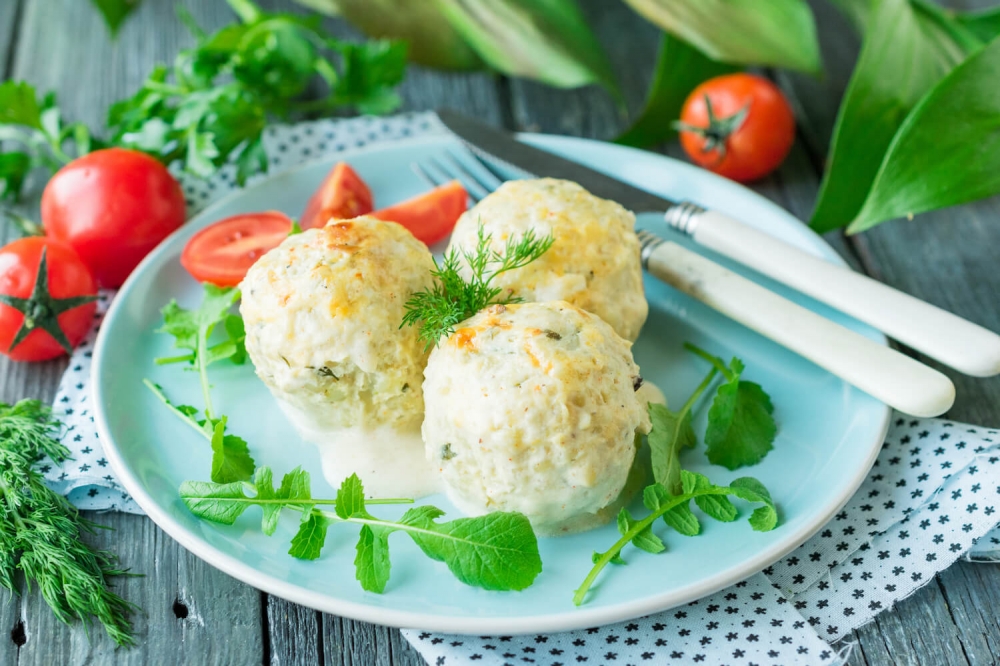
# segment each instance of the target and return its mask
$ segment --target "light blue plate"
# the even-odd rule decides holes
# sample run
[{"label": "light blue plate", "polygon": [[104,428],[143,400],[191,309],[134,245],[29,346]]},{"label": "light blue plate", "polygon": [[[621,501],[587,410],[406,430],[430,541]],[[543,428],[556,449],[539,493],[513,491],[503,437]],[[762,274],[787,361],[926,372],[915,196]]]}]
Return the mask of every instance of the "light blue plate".
[{"label": "light blue plate", "polygon": [[[236,213],[278,209],[296,217],[331,166],[331,159],[277,175],[227,198],[198,215],[143,262],[115,300],[97,342],[94,367],[98,428],[115,472],[148,516],[181,544],[216,567],[262,590],[323,611],[382,624],[458,633],[514,633],[570,630],[641,616],[702,597],[765,568],[811,536],[849,499],[868,471],[884,437],[889,414],[886,407],[819,368],[651,278],[645,280],[651,315],[634,350],[643,375],[661,387],[672,404],[680,404],[706,372],[706,365],[681,349],[688,340],[722,356],[738,355],[747,363],[746,376],[770,391],[780,429],[774,450],[762,464],[738,474],[707,464],[701,449],[685,454],[684,465],[720,483],[748,473],[764,481],[778,504],[782,523],[773,533],[755,533],[745,521],[725,525],[705,519],[703,535],[689,539],[658,525],[669,551],[658,556],[627,548],[629,566],[608,568],[582,608],[573,607],[571,596],[590,568],[592,551],[606,549],[618,536],[614,525],[570,537],[540,540],[544,570],[531,588],[519,593],[489,592],[466,586],[452,578],[443,564],[426,559],[404,534],[391,538],[392,576],[384,595],[364,592],[354,578],[356,528],[331,527],[321,559],[307,563],[286,555],[296,524],[295,515],[285,515],[274,537],[261,534],[259,509],[251,509],[231,528],[195,519],[178,499],[177,489],[182,480],[207,480],[211,454],[206,443],[173,417],[141,384],[145,376],[163,385],[169,395],[184,402],[201,403],[197,377],[176,366],[155,367],[153,357],[171,354],[172,339],[156,333],[160,308],[174,296],[186,307],[197,304],[202,289],[177,263],[185,242],[202,226]],[[667,196],[683,197],[730,214],[831,261],[841,261],[824,242],[780,208],[739,185],[659,155],[578,139],[526,134],[523,139]],[[312,474],[314,497],[333,497],[333,491],[323,479],[317,449],[299,439],[249,365],[237,367],[221,363],[210,369],[216,411],[229,415],[232,431],[246,438],[259,465],[271,465],[277,476],[300,464]],[[411,162],[456,146],[451,139],[425,137],[343,156],[371,186],[381,206],[400,200],[426,189],[409,168]],[[884,344],[880,334],[790,291],[751,274],[772,289]],[[656,216],[648,216],[640,225],[667,234]],[[458,516],[443,495],[426,500]],[[376,515],[397,516],[401,507],[375,507]],[[695,427],[703,433],[704,408]]]}]

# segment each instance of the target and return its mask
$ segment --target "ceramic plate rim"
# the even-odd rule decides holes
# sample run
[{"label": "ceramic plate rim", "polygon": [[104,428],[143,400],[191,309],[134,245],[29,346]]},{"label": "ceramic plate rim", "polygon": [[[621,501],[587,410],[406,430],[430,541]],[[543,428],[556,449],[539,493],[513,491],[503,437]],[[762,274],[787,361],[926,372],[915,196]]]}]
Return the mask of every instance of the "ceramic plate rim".
[{"label": "ceramic plate rim", "polygon": [[[202,540],[173,519],[146,490],[120,454],[108,424],[100,376],[104,363],[108,327],[102,327],[95,344],[91,376],[95,405],[95,425],[113,471],[134,500],[158,526],[187,550],[214,567],[260,590],[314,609],[367,622],[396,627],[462,634],[517,634],[564,631],[634,619],[704,597],[759,572],[793,550],[815,533],[846,504],[860,486],[875,460],[889,426],[891,410],[885,406],[879,435],[870,447],[869,454],[843,493],[825,514],[806,521],[800,529],[740,565],[701,582],[640,599],[598,608],[578,608],[568,612],[531,616],[476,618],[458,616],[426,615],[347,601],[308,589],[262,572]],[[106,320],[110,321],[122,307],[146,267],[169,249],[173,237],[193,228],[186,224],[169,237],[144,259],[122,287],[107,312]],[[385,142],[340,153],[335,157],[347,160],[358,154],[391,149],[401,144],[434,143],[449,135],[433,135]],[[741,187],[714,175],[668,157],[616,145],[622,151],[639,153],[645,158],[652,156],[669,161],[671,168],[698,171],[698,176],[719,180],[727,186]],[[520,134],[529,142],[572,145],[602,143],[587,139],[541,134]],[[196,217],[209,218],[212,212],[246,190],[237,190],[201,210]],[[327,156],[280,172],[289,175],[332,158]],[[810,231],[822,246],[823,254],[844,262],[821,237]],[[787,212],[773,204],[783,215]],[[263,178],[250,187],[265,182]]]}]

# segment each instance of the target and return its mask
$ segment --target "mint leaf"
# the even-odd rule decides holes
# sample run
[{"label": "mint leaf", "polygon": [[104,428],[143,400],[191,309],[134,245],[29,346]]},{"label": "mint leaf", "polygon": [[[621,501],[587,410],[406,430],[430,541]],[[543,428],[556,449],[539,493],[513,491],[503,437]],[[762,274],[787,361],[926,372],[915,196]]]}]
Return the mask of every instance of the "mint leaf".
[{"label": "mint leaf", "polygon": [[749,521],[755,531],[769,531],[776,527],[778,520],[776,508],[769,493],[762,483],[751,477],[743,477],[733,481],[730,485],[734,495],[748,501],[755,502],[762,502],[766,505],[754,510]]},{"label": "mint leaf", "polygon": [[364,590],[382,594],[389,579],[391,566],[389,554],[387,538],[391,530],[386,528],[363,525],[361,529],[356,549],[355,565],[356,569],[356,577]]},{"label": "mint leaf", "polygon": [[408,529],[408,533],[426,555],[436,560],[443,561],[461,582],[490,590],[520,590],[528,587],[543,569],[535,535],[526,517],[519,513],[494,513],[472,518],[463,518],[444,523],[434,523],[429,511],[409,510],[400,522],[408,526],[419,527],[420,531]]},{"label": "mint leaf", "polygon": [[337,515],[344,520],[354,517],[367,517],[368,514],[365,508],[363,484],[357,474],[353,474],[343,481],[337,493],[335,510]]},{"label": "mint leaf", "polygon": [[212,429],[211,444],[213,453],[211,475],[212,481],[218,483],[227,483],[249,479],[254,473],[255,463],[249,452],[247,442],[238,436],[225,434],[227,417],[223,417],[211,424]]},{"label": "mint leaf", "polygon": [[681,476],[683,495],[690,495],[698,491],[704,490],[713,487],[708,478],[704,475],[686,470],[682,470],[680,476]]},{"label": "mint leaf", "polygon": [[691,424],[690,411],[686,411],[680,414],[671,411],[665,405],[650,403],[648,407],[652,427],[647,439],[650,447],[651,465],[655,481],[663,485],[673,494],[679,494],[682,490],[680,479],[680,451],[684,448],[693,447],[696,443],[696,436]]},{"label": "mint leaf", "polygon": [[313,560],[318,558],[325,543],[328,523],[325,517],[315,511],[311,511],[303,518],[298,531],[292,540],[289,554],[298,559]]},{"label": "mint leaf", "polygon": [[708,460],[732,470],[741,467],[759,463],[772,448],[778,430],[773,417],[773,406],[769,397],[758,384],[741,380],[741,374],[744,368],[742,362],[735,358],[731,362],[726,382],[720,386],[708,414],[708,425],[705,435]]},{"label": "mint leaf", "polygon": [[41,130],[41,109],[38,103],[35,88],[26,82],[9,80],[0,84],[0,124],[7,124],[22,125]]},{"label": "mint leaf", "polygon": [[179,488],[179,494],[183,502],[192,513],[202,519],[229,525],[233,524],[236,520],[253,503],[246,501],[243,482],[237,482],[224,484],[192,481],[184,481]]}]

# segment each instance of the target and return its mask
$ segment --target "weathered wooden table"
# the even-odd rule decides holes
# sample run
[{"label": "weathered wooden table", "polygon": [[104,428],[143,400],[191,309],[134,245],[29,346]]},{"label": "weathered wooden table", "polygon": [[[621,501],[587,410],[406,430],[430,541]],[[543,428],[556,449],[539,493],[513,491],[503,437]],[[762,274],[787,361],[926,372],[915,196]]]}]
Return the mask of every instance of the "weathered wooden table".
[{"label": "weathered wooden table", "polygon": [[[322,614],[258,591],[231,578],[186,552],[145,517],[110,513],[96,518],[116,530],[96,535],[94,541],[121,554],[124,564],[144,576],[119,581],[120,593],[143,608],[135,617],[139,647],[118,651],[99,628],[88,637],[81,626],[61,626],[36,593],[0,605],[0,661],[1,665],[126,664],[422,664],[420,657],[395,630]],[[113,43],[90,4],[81,0],[0,0],[0,72],[5,78],[26,79],[43,90],[56,90],[66,116],[101,128],[108,104],[132,93],[156,62],[171,61],[177,50],[193,41],[176,18],[172,1],[146,0]],[[994,330],[1000,330],[1000,254],[1000,200],[996,199],[888,224],[853,239],[831,234],[827,238],[855,268]],[[1000,568],[994,565],[958,563],[906,601],[855,634],[851,664],[994,664],[1000,660]],[[455,108],[510,128],[608,139],[626,122],[609,98],[598,90],[559,91],[536,84],[483,74],[449,75],[412,67],[402,91],[407,109]],[[796,102],[800,125],[799,142],[780,171],[754,188],[801,218],[809,216],[838,104],[858,50],[858,38],[825,0],[814,1],[827,73],[823,80],[771,72]],[[658,32],[616,0],[588,0],[582,3],[612,58],[631,110],[639,108],[653,65]],[[15,364],[0,359],[0,401],[11,402],[24,396],[50,400],[65,363]],[[950,373],[958,389],[958,399],[949,417],[977,424],[1000,426],[1000,379],[974,380]],[[183,4],[209,30],[233,20],[223,0],[186,0]],[[985,6],[994,3],[963,0],[953,6]],[[299,11],[286,0],[262,3]],[[0,227],[0,242],[13,236],[13,230]],[[348,27],[330,22],[337,32],[351,33]]]}]

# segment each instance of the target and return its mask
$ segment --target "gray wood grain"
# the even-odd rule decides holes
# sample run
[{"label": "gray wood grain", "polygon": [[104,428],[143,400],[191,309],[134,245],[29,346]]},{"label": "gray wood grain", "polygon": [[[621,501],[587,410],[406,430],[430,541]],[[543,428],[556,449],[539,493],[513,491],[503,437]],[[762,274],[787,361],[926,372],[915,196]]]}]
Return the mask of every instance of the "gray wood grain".
[{"label": "gray wood grain", "polygon": [[418,653],[401,635],[399,631],[380,626],[328,615],[323,615],[323,628],[324,663],[330,666],[421,666],[425,663]]}]

